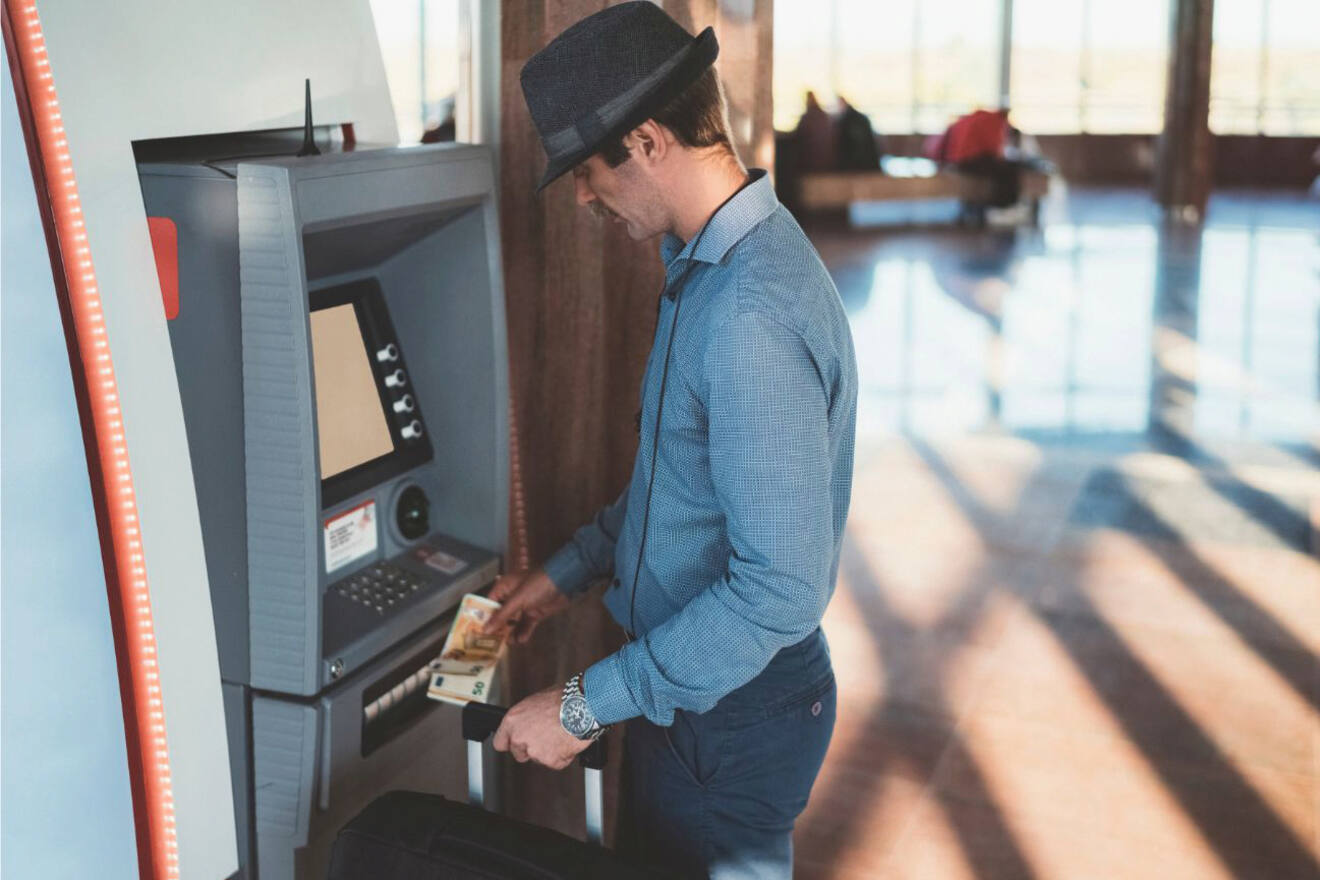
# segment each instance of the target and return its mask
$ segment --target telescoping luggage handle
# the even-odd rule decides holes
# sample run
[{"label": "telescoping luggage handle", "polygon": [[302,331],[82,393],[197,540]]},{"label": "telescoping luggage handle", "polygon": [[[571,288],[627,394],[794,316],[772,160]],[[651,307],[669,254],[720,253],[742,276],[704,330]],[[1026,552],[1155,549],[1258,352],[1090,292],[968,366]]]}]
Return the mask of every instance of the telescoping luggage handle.
[{"label": "telescoping luggage handle", "polygon": [[[498,728],[507,711],[505,707],[470,701],[462,709],[462,724],[463,736],[467,742],[469,803],[484,807],[483,744]],[[601,737],[579,755],[579,762],[584,768],[587,838],[591,843],[603,844],[603,785],[601,772],[607,760],[606,740]]]}]

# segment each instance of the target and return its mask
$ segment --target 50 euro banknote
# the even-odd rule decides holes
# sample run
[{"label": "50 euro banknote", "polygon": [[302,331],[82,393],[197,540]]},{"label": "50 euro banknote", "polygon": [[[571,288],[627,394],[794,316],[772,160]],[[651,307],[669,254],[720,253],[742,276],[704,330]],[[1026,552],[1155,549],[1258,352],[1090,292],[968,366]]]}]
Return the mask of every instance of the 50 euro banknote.
[{"label": "50 euro banknote", "polygon": [[473,701],[484,702],[488,700],[496,668],[506,649],[505,633],[487,634],[481,630],[501,603],[475,594],[468,594],[463,597],[439,657],[430,664],[431,672],[428,694],[429,698],[460,705]]}]

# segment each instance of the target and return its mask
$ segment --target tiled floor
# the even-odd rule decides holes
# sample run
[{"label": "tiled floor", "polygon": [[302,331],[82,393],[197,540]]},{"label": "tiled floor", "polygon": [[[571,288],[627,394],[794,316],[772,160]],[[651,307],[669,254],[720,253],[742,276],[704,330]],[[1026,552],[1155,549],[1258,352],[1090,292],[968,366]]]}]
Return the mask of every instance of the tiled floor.
[{"label": "tiled floor", "polygon": [[938,228],[810,229],[852,314],[862,388],[854,500],[837,594],[826,620],[842,696],[836,738],[797,836],[799,878],[1105,878],[1315,880],[1320,872],[1320,581],[1316,531],[1320,521],[1320,245],[1315,204],[1274,196],[1217,197],[1203,234],[1163,230],[1144,193],[1080,193],[1052,206],[1043,232],[960,233]]}]

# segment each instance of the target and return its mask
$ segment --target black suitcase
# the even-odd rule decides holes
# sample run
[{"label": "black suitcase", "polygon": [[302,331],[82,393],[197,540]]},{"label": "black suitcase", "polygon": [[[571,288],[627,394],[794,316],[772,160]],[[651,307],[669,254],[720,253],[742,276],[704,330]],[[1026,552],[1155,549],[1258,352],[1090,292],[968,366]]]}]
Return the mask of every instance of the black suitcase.
[{"label": "black suitcase", "polygon": [[630,865],[600,844],[603,814],[601,770],[607,757],[604,738],[582,753],[580,761],[585,768],[588,844],[552,830],[491,813],[483,808],[482,744],[497,729],[506,709],[473,702],[463,708],[462,725],[468,748],[469,804],[456,803],[439,795],[407,791],[388,792],[371,803],[339,832],[331,853],[329,880],[456,880],[467,878],[500,880],[653,880],[660,875]]}]

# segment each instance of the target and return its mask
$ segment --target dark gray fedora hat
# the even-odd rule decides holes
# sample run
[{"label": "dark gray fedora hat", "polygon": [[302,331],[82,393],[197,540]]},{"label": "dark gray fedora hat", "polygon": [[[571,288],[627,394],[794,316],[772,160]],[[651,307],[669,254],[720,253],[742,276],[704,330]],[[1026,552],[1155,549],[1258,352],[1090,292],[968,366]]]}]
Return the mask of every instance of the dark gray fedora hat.
[{"label": "dark gray fedora hat", "polygon": [[694,37],[651,1],[639,0],[609,7],[574,24],[529,59],[519,75],[524,96],[549,162],[536,192],[599,150],[602,145],[639,125],[689,86],[716,60],[719,46],[711,27]]}]

